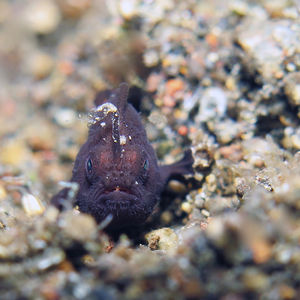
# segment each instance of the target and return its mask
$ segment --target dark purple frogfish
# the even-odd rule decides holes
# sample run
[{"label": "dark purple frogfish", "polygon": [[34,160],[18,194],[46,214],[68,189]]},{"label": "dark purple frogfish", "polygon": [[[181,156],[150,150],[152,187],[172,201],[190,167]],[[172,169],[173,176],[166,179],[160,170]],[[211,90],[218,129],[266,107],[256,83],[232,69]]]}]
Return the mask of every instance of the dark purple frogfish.
[{"label": "dark purple frogfish", "polygon": [[[141,122],[139,115],[132,105],[127,102],[129,88],[126,83],[122,83],[116,90],[100,92],[95,99],[96,108],[91,111],[89,121],[89,132],[87,140],[78,153],[73,170],[71,181],[79,184],[79,189],[75,199],[75,203],[81,212],[90,214],[100,223],[108,217],[112,217],[108,229],[119,229],[143,224],[152,212],[169,177],[176,174],[188,174],[193,173],[192,165],[193,161],[191,151],[187,150],[181,160],[171,165],[159,166],[155,153],[146,136],[145,130]],[[62,209],[67,198],[68,188],[65,188],[52,198],[52,204]]]}]

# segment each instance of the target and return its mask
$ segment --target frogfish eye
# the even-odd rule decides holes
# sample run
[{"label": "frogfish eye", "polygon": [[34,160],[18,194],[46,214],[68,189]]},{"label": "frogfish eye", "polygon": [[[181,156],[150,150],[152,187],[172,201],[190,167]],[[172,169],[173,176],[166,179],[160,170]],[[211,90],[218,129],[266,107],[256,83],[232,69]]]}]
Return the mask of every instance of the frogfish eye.
[{"label": "frogfish eye", "polygon": [[149,161],[146,159],[144,162],[143,168],[146,172],[149,168]]},{"label": "frogfish eye", "polygon": [[87,172],[90,173],[91,172],[93,167],[91,159],[88,159],[86,165]]}]

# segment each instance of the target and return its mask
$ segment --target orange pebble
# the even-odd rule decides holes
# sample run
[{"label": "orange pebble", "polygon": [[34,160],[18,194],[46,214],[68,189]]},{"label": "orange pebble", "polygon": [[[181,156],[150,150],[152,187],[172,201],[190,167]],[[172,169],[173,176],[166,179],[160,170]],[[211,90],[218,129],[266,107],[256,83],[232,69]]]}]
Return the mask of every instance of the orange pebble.
[{"label": "orange pebble", "polygon": [[157,90],[160,83],[163,79],[163,76],[159,74],[155,73],[154,73],[150,75],[147,80],[147,91],[151,92],[155,92]]},{"label": "orange pebble", "polygon": [[181,125],[178,129],[178,133],[183,136],[187,135],[188,131],[188,129],[185,125]]},{"label": "orange pebble", "polygon": [[195,133],[197,130],[197,128],[195,127],[190,127],[189,129],[190,133]]},{"label": "orange pebble", "polygon": [[255,241],[249,246],[252,248],[253,255],[253,259],[257,264],[264,263],[270,259],[272,253],[272,249],[270,243],[261,239],[259,239]]},{"label": "orange pebble", "polygon": [[211,34],[209,34],[205,37],[206,41],[212,48],[216,48],[218,45],[218,40],[215,34],[209,33]]},{"label": "orange pebble", "polygon": [[71,62],[67,61],[61,61],[58,66],[59,69],[63,74],[68,75],[72,74],[74,70],[73,64]]},{"label": "orange pebble", "polygon": [[166,85],[166,94],[171,95],[169,96],[174,96],[174,94],[178,91],[182,90],[184,87],[184,82],[180,79],[169,79]]},{"label": "orange pebble", "polygon": [[176,103],[174,99],[175,98],[170,97],[172,96],[167,96],[167,95],[163,98],[163,102],[166,107],[174,107]]}]

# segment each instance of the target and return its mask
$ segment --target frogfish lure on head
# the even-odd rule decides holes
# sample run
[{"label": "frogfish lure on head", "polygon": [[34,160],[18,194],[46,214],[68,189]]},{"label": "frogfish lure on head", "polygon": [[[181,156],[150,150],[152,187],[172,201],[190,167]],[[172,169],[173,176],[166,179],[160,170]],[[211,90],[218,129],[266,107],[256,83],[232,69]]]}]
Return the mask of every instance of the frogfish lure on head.
[{"label": "frogfish lure on head", "polygon": [[[123,83],[115,90],[101,92],[96,96],[95,103],[96,107],[91,112],[89,116],[89,131],[87,140],[83,145],[77,155],[72,175],[71,182],[78,183],[79,187],[74,203],[79,207],[80,211],[92,215],[99,224],[111,215],[112,219],[109,225],[109,229],[117,229],[142,225],[150,215],[159,200],[165,184],[170,176],[177,174],[193,174],[192,166],[193,162],[191,151],[187,150],[181,160],[171,165],[159,166],[155,153],[148,140],[139,115],[132,105],[127,102],[129,88],[127,83]],[[70,188],[65,188],[51,199],[52,204],[62,209]]]}]

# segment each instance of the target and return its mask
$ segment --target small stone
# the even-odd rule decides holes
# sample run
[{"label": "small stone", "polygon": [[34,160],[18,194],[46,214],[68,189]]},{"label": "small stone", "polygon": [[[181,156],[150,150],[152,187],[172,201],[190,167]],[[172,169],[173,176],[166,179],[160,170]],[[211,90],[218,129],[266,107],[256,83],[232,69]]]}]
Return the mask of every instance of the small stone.
[{"label": "small stone", "polygon": [[203,288],[202,283],[198,280],[194,279],[190,279],[184,284],[183,289],[185,296],[188,299],[199,299],[203,298]]},{"label": "small stone", "polygon": [[23,208],[28,216],[34,216],[43,214],[43,213],[45,210],[45,208],[41,201],[37,198],[31,194],[27,193],[26,193],[22,196],[22,200],[21,198]]},{"label": "small stone", "polygon": [[231,160],[235,162],[239,162],[243,157],[242,148],[240,144],[232,144],[229,146],[225,146],[220,148],[219,150],[221,155],[225,158]]},{"label": "small stone", "polygon": [[171,223],[171,222],[173,219],[173,215],[170,211],[167,211],[163,212],[161,216],[161,221],[164,223],[162,224],[167,224]]},{"label": "small stone", "polygon": [[96,234],[97,230],[96,223],[93,217],[85,214],[72,211],[66,211],[68,212],[64,213],[63,218],[61,221],[61,226],[67,235],[76,240],[83,241],[85,241],[91,238]]},{"label": "small stone", "polygon": [[197,208],[203,208],[205,201],[205,200],[201,194],[197,194],[195,198],[195,204]]},{"label": "small stone", "polygon": [[237,88],[237,84],[236,79],[232,76],[228,76],[228,78],[226,80],[225,84],[227,89],[231,91],[235,91]]},{"label": "small stone", "polygon": [[153,49],[151,49],[144,52],[143,57],[144,64],[148,67],[152,67],[157,66],[160,60],[158,52]]},{"label": "small stone", "polygon": [[300,149],[300,132],[295,133],[297,134],[292,135],[291,140],[293,147],[297,149]]},{"label": "small stone", "polygon": [[61,18],[59,9],[55,3],[55,2],[47,0],[35,0],[30,2],[30,3],[26,9],[25,15],[29,28],[33,31],[38,34],[48,34],[54,32],[57,28],[60,22]]},{"label": "small stone", "polygon": [[281,245],[277,245],[274,252],[275,259],[279,262],[283,264],[286,264],[290,262],[292,258],[293,252],[293,250],[288,248],[287,246]]},{"label": "small stone", "polygon": [[291,2],[288,0],[274,0],[270,1],[264,1],[263,4],[264,7],[270,15],[274,18],[281,18],[286,17],[284,13],[284,12],[286,9],[292,2]]},{"label": "small stone", "polygon": [[249,163],[256,166],[261,167],[264,163],[264,159],[262,158],[272,152],[272,148],[269,142],[264,139],[260,138],[254,138],[250,140],[245,140],[243,143],[244,156]]},{"label": "small stone", "polygon": [[300,72],[294,72],[287,75],[284,80],[285,85],[284,88],[285,94],[286,94],[288,98],[290,103],[295,106],[300,106]]},{"label": "small stone", "polygon": [[186,186],[184,184],[177,180],[170,180],[168,184],[168,189],[169,189],[174,192],[177,193],[185,193],[186,191]]},{"label": "small stone", "polygon": [[215,218],[208,224],[207,228],[206,233],[209,238],[209,239],[213,240],[216,244],[220,246],[224,244],[225,242],[226,237],[225,234],[225,226],[223,220],[220,218]]},{"label": "small stone", "polygon": [[92,2],[92,0],[56,0],[63,13],[66,17],[73,18],[78,18],[84,14],[90,7]]},{"label": "small stone", "polygon": [[49,268],[59,264],[65,259],[65,254],[61,249],[57,249],[53,248],[55,249],[50,249],[46,251],[40,259],[37,264],[38,269],[40,270],[44,270],[49,269]]},{"label": "small stone", "polygon": [[243,282],[247,289],[255,291],[260,290],[261,290],[267,287],[269,283],[267,276],[258,270],[250,268],[246,270],[245,271],[243,275]]},{"label": "small stone", "polygon": [[122,16],[126,19],[130,19],[134,17],[134,16],[138,14],[137,6],[138,4],[137,0],[121,0],[119,3],[119,9]]},{"label": "small stone", "polygon": [[210,87],[205,90],[200,100],[199,99],[200,104],[200,108],[197,116],[196,117],[196,121],[199,122],[204,122],[209,120],[213,120],[216,118],[218,119],[223,117],[226,111],[227,107],[227,97],[225,93],[222,88],[216,87]]},{"label": "small stone", "polygon": [[186,62],[183,56],[179,54],[173,54],[169,53],[171,54],[166,55],[162,61],[162,65],[169,75],[176,76],[177,76],[179,72],[186,72],[182,70],[184,67],[186,63]]},{"label": "small stone", "polygon": [[273,31],[275,30],[276,26],[274,23],[264,20],[256,21],[258,20],[253,21],[249,20],[250,21],[244,23],[240,28],[237,38],[238,42],[245,51],[247,56],[251,57],[251,63],[256,70],[261,74],[265,81],[269,82],[273,82],[275,78],[278,78],[283,76],[281,68],[282,63],[285,56],[283,53],[283,50],[280,45],[272,40]]},{"label": "small stone", "polygon": [[293,63],[288,63],[286,66],[286,70],[290,72],[292,72],[296,71],[296,65]]},{"label": "small stone", "polygon": [[208,169],[211,165],[213,161],[214,150],[212,146],[204,141],[205,142],[201,142],[197,145],[192,147],[194,162],[193,167],[194,167],[196,171],[203,171]]},{"label": "small stone", "polygon": [[164,106],[171,108],[173,108],[176,104],[176,102],[175,98],[169,95],[165,95],[163,98],[163,102]]},{"label": "small stone", "polygon": [[55,113],[54,118],[57,123],[61,126],[64,127],[69,128],[73,126],[77,118],[75,111],[71,109],[67,108],[59,108]]},{"label": "small stone", "polygon": [[0,201],[4,199],[7,195],[5,188],[1,185],[0,186]]},{"label": "small stone", "polygon": [[209,217],[210,215],[209,211],[205,210],[207,209],[202,209],[201,212],[202,215],[206,217]]},{"label": "small stone", "polygon": [[239,0],[235,0],[230,3],[230,6],[233,12],[240,16],[244,16],[247,15],[249,8],[247,2],[246,2]]},{"label": "small stone", "polygon": [[214,131],[216,135],[219,142],[223,144],[227,144],[239,136],[241,131],[240,128],[240,124],[229,119],[219,122],[211,121],[213,122],[208,122],[208,126],[212,132],[213,131]]},{"label": "small stone", "polygon": [[175,92],[181,91],[184,87],[184,82],[180,79],[169,79],[166,85],[166,94],[171,96],[172,97],[177,93]]},{"label": "small stone", "polygon": [[[153,243],[157,245],[157,250],[163,250],[171,254],[175,252],[177,248],[178,242],[178,238],[175,232],[170,228],[163,228],[156,230],[152,231],[145,236],[148,242],[148,245],[152,243],[153,245]],[[153,242],[156,241],[155,243]]]},{"label": "small stone", "polygon": [[56,222],[57,218],[59,214],[59,210],[57,208],[53,206],[49,206],[46,210],[44,216],[46,220],[50,223],[52,223]]},{"label": "small stone", "polygon": [[[145,124],[145,128],[149,141],[156,141],[158,139],[159,135],[159,130],[155,125],[148,122]],[[129,135],[129,141],[131,137]]]},{"label": "small stone", "polygon": [[190,214],[192,211],[192,206],[191,204],[187,202],[183,202],[181,205],[181,210],[188,214]]},{"label": "small stone", "polygon": [[203,180],[204,176],[202,173],[196,172],[194,176],[195,179],[200,182]]},{"label": "small stone", "polygon": [[147,86],[146,88],[148,92],[152,93],[156,91],[157,91],[159,85],[163,80],[163,76],[157,73],[152,73],[147,79]]},{"label": "small stone", "polygon": [[29,60],[29,67],[32,74],[37,80],[43,79],[47,77],[49,75],[53,68],[53,62],[52,58],[48,55],[44,53],[38,53],[36,54],[31,56]]},{"label": "small stone", "polygon": [[258,264],[267,262],[270,258],[272,253],[272,249],[270,243],[269,244],[267,240],[257,238],[252,242],[250,246],[252,250],[253,254],[253,260]]},{"label": "small stone", "polygon": [[1,146],[0,153],[0,161],[4,164],[12,165],[13,166],[18,167],[28,159],[30,154],[24,142],[19,140],[12,140],[8,142]]},{"label": "small stone", "polygon": [[216,176],[213,174],[211,174],[207,176],[206,179],[207,187],[210,192],[214,192],[215,191],[217,187]]},{"label": "small stone", "polygon": [[158,128],[161,129],[165,127],[167,123],[167,119],[161,112],[157,111],[152,111],[149,117],[148,116],[149,121],[153,124]]},{"label": "small stone", "polygon": [[55,146],[56,137],[56,133],[52,124],[48,119],[38,118],[32,118],[31,120],[24,129],[23,135],[25,140],[30,147],[32,149],[36,151],[47,150],[53,149]]},{"label": "small stone", "polygon": [[280,298],[283,299],[289,300],[296,299],[297,295],[296,296],[297,292],[293,287],[292,287],[284,284],[280,286]]}]

